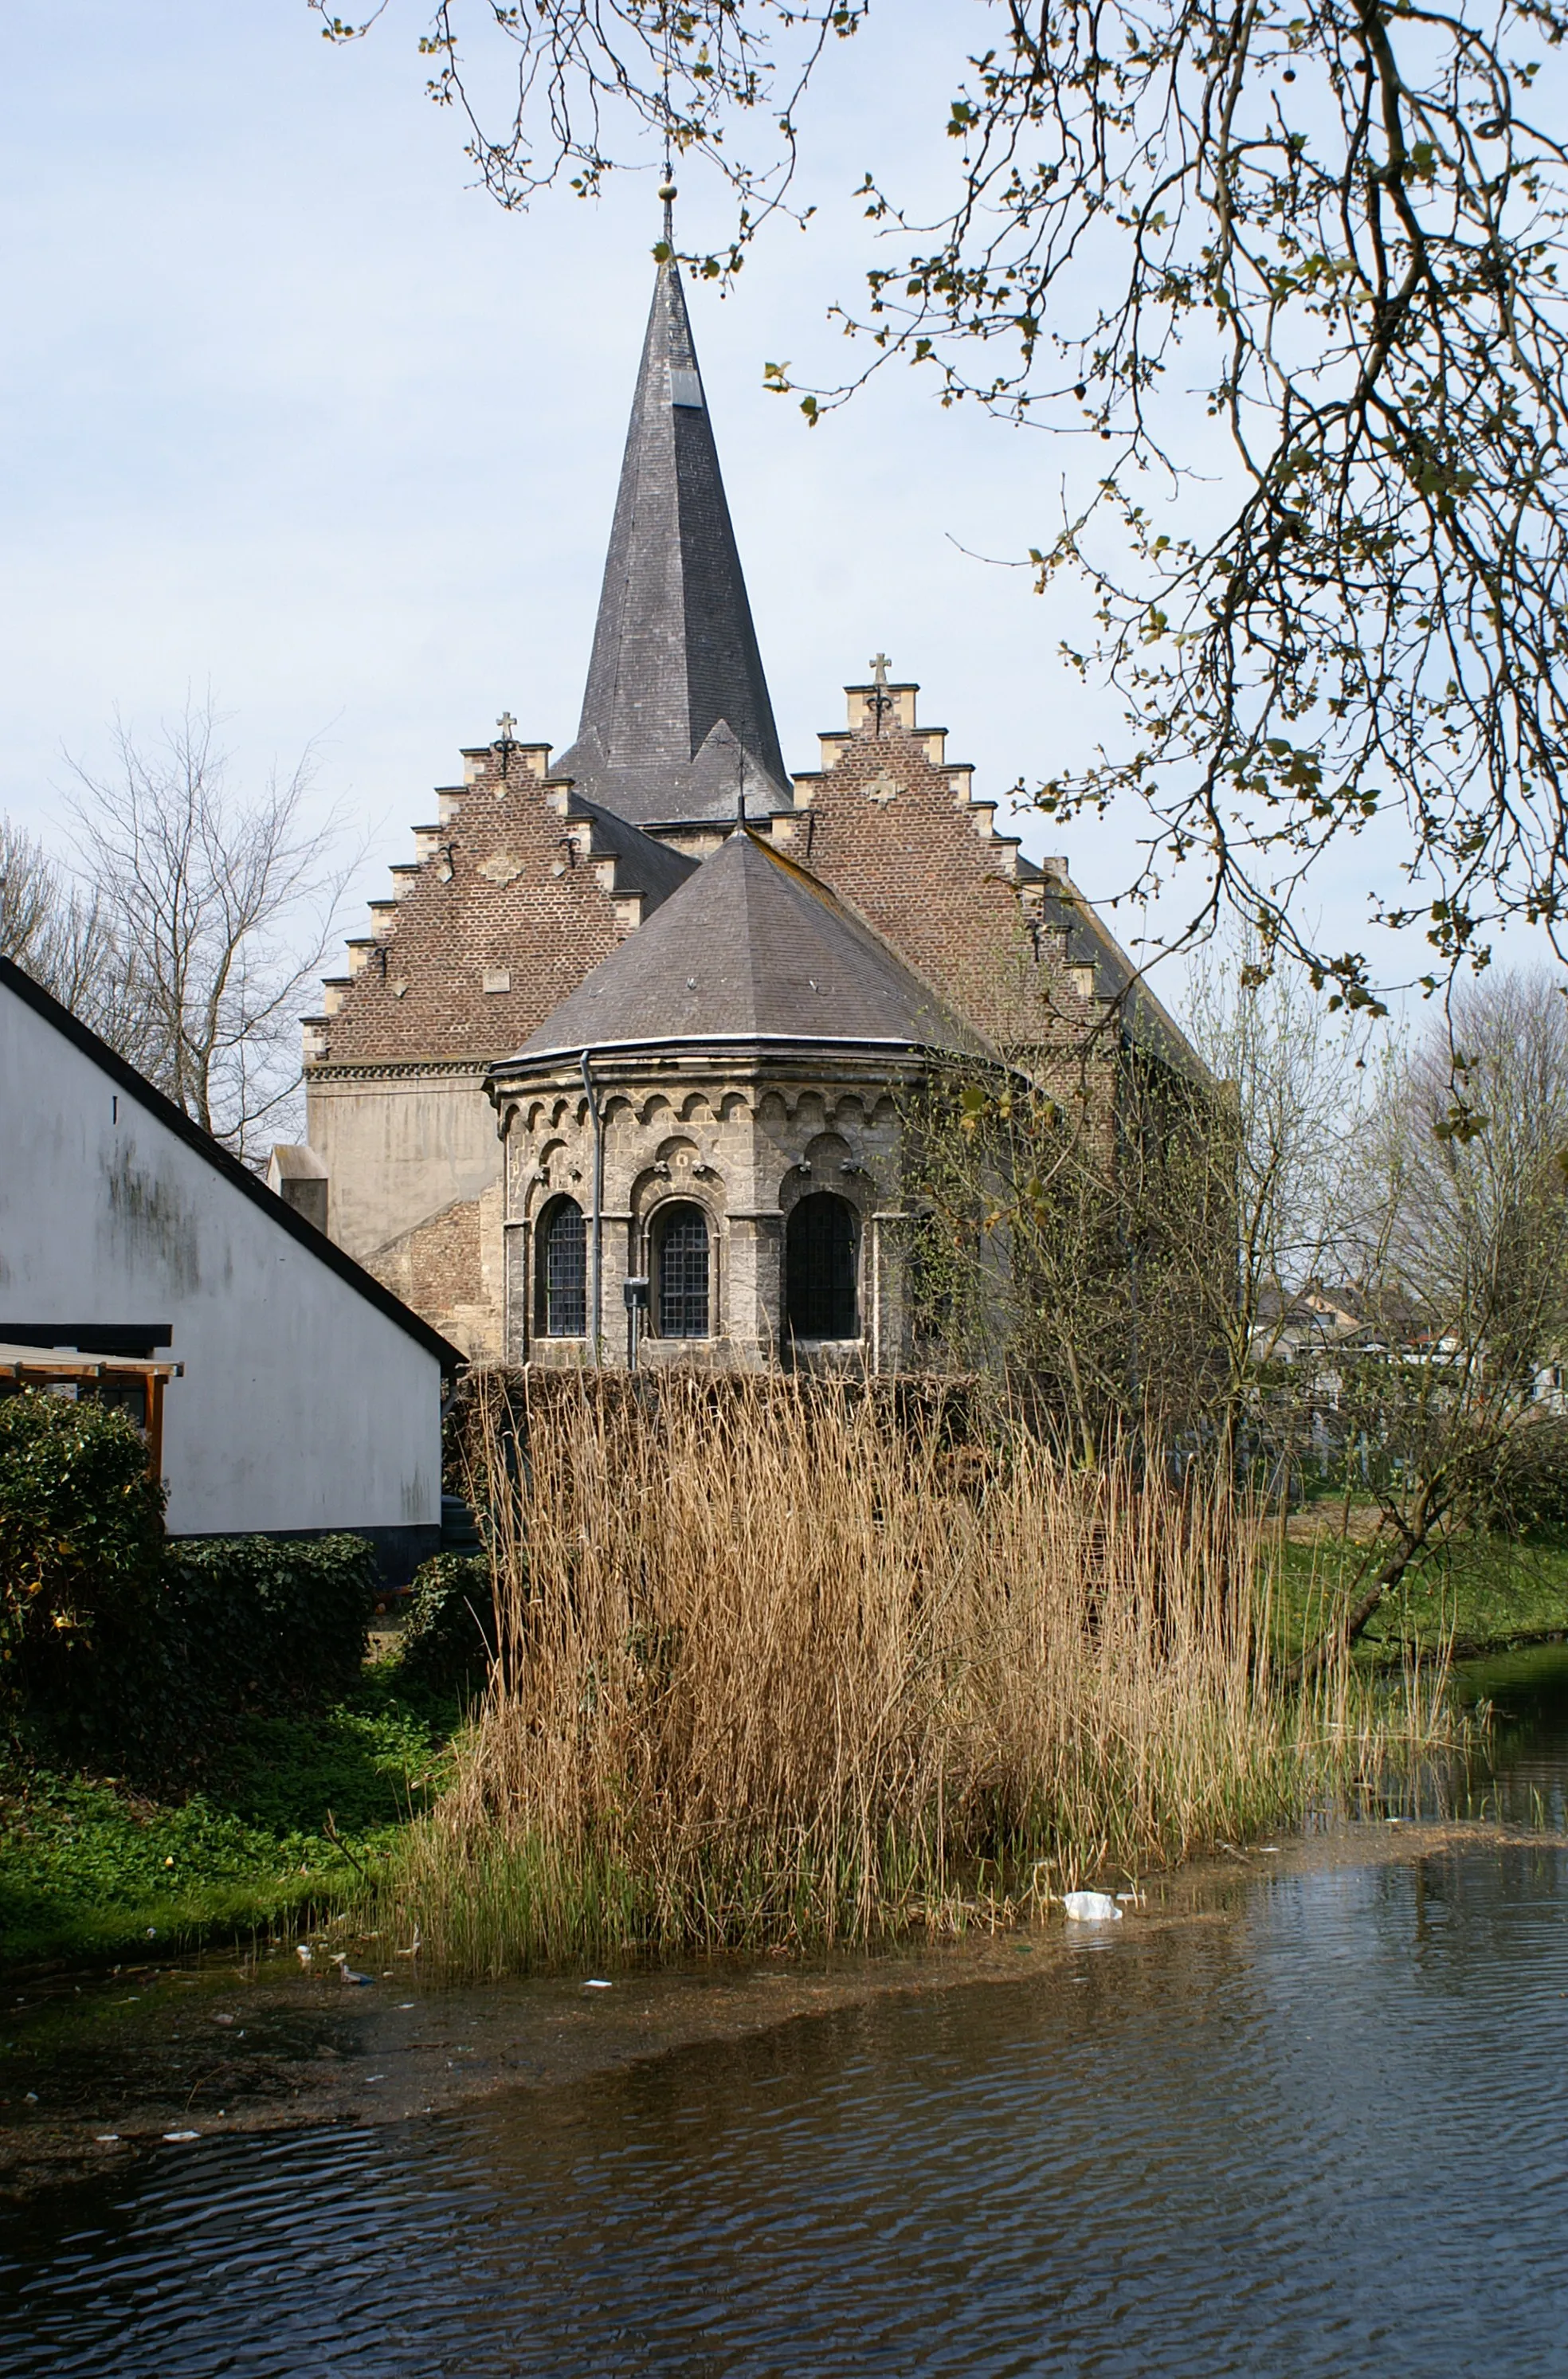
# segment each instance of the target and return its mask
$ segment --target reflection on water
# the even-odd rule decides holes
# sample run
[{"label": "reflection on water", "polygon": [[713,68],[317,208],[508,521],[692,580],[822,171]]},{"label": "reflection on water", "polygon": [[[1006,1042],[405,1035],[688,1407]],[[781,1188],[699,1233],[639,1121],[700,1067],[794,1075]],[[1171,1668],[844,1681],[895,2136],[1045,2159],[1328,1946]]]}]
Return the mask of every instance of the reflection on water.
[{"label": "reflection on water", "polygon": [[[1568,2124],[1563,2096],[1568,2014],[1563,1848],[1547,1842],[1516,1849],[1463,1848],[1409,1866],[1333,1866],[1261,1881],[1235,1912],[1094,1937],[1060,1965],[1019,1955],[1019,1979],[806,2020],[737,2044],[686,2052],[562,2091],[514,2095],[424,2122],[171,2146],[120,2177],[48,2192],[11,2222],[10,2262],[0,2279],[0,2365],[8,2374],[342,2374],[357,2379],[603,2374],[1568,2374]],[[1562,1797],[1568,1734],[1568,1653],[1481,1677],[1505,1727],[1503,1793]]]}]

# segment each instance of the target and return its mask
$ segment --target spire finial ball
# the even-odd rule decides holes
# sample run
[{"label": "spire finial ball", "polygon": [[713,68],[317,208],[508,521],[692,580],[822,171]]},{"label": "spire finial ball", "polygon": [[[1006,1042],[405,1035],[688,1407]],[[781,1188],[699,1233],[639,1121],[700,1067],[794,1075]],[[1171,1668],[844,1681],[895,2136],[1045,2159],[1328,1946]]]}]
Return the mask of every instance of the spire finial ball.
[{"label": "spire finial ball", "polygon": [[667,178],[657,186],[657,196],[667,204],[674,199],[678,194],[677,185],[671,180]]}]

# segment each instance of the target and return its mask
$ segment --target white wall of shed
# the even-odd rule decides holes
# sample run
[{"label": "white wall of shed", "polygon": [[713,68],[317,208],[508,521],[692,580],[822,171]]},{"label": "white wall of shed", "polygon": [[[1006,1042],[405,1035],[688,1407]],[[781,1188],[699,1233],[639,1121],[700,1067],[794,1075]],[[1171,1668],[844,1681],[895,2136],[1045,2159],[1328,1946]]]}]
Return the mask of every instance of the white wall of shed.
[{"label": "white wall of shed", "polygon": [[170,1531],[193,1534],[428,1526],[440,1522],[440,1368],[436,1359],[16,995],[0,986],[0,1339],[6,1324],[171,1322],[174,1358],[186,1367],[166,1393],[164,1453]]}]

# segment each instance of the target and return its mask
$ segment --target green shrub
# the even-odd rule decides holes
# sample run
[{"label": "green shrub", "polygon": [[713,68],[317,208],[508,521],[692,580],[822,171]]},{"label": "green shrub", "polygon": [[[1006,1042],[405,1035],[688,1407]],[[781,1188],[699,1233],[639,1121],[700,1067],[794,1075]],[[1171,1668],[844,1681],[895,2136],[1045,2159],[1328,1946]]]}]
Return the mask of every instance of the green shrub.
[{"label": "green shrub", "polygon": [[246,1710],[321,1705],[345,1695],[360,1675],[376,1586],[374,1554],[357,1536],[288,1540],[251,1538],[165,1543],[161,1487],[148,1476],[146,1443],[123,1412],[32,1392],[0,1400],[0,1718],[13,1735],[74,1759],[111,1759],[148,1775],[181,1773],[202,1762],[215,1730]]},{"label": "green shrub", "polygon": [[404,1628],[399,1658],[401,1673],[410,1682],[441,1694],[471,1695],[483,1689],[494,1654],[495,1626],[491,1580],[488,1562],[456,1553],[440,1553],[427,1561],[416,1574],[410,1608]]},{"label": "green shrub", "polygon": [[1560,1529],[1568,1524],[1568,1421],[1551,1415],[1529,1416],[1499,1447],[1479,1515],[1483,1525],[1495,1529],[1528,1533]]},{"label": "green shrub", "polygon": [[275,1540],[260,1537],[183,1541],[168,1549],[166,1617],[191,1708],[231,1712],[281,1704],[301,1706],[335,1699],[352,1687],[363,1663],[377,1582],[374,1555],[364,1540],[345,1534],[313,1540]]},{"label": "green shrub", "polygon": [[29,1392],[0,1400],[0,1693],[10,1723],[30,1719],[66,1744],[118,1749],[145,1733],[144,1714],[159,1701],[162,1674],[163,1492],[149,1472],[146,1442],[125,1414],[98,1404]]}]

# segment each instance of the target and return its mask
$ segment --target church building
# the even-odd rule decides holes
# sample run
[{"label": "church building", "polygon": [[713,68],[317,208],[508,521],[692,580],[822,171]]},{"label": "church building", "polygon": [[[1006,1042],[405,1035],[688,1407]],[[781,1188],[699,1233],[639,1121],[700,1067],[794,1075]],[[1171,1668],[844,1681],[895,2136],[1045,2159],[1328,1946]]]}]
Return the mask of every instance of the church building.
[{"label": "church building", "polygon": [[780,749],[677,265],[657,267],[576,739],[557,756],[503,716],[496,740],[464,751],[463,784],[445,789],[339,977],[305,1029],[308,1147],[277,1153],[282,1194],[322,1212],[330,1236],[474,1361],[898,1369],[911,1359],[911,1251],[918,1212],[905,1152],[911,1100],[935,1069],[1012,1066],[1050,1081],[1067,1065],[1114,1069],[1134,1030],[1181,1048],[1179,1032],[1142,988],[1128,1009],[1134,969],[1056,862],[1031,863],[917,706],[918,689],[877,657],[808,771],[790,773]]}]

